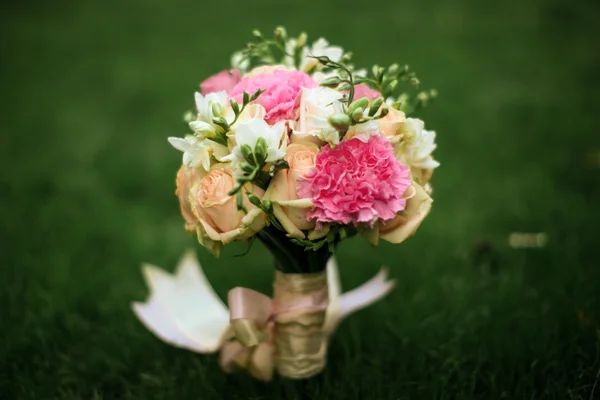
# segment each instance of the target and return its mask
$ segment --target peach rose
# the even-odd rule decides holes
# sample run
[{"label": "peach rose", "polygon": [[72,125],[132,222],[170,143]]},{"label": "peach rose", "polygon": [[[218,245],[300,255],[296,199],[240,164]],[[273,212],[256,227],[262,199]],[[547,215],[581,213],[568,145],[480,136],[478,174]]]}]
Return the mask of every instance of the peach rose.
[{"label": "peach rose", "polygon": [[429,212],[431,208],[432,200],[420,185],[413,183],[411,187],[406,192],[405,196],[407,200],[406,208],[400,212],[391,220],[379,224],[379,237],[391,243],[401,243],[409,237],[413,235]]},{"label": "peach rose", "polygon": [[[432,190],[430,183],[434,170],[434,168],[427,168],[411,167],[411,173],[413,177],[423,188],[428,195],[431,195]],[[433,158],[430,155],[429,158]]]},{"label": "peach rose", "polygon": [[189,192],[191,187],[195,184],[199,177],[196,169],[182,165],[177,173],[176,180],[176,188],[175,195],[179,198],[181,213],[185,220],[185,228],[188,232],[192,233],[196,232],[196,225],[198,221],[192,211],[189,199]]},{"label": "peach rose", "polygon": [[401,125],[406,119],[404,112],[393,108],[394,107],[389,107],[389,113],[384,117],[379,120],[380,129],[383,133],[386,138],[393,144],[398,143],[403,136],[398,132],[402,125]]},{"label": "peach rose", "polygon": [[[263,227],[265,223],[265,215],[261,210],[253,205],[245,198],[244,204],[248,211],[248,215],[237,209],[235,196],[228,195],[229,191],[235,187],[236,181],[231,170],[225,164],[215,164],[210,171],[190,189],[189,198],[192,212],[199,222],[197,232],[199,242],[218,256],[222,246],[236,240],[246,240]],[[248,184],[245,189],[260,198],[264,196],[264,191],[256,186]]]},{"label": "peach rose", "polygon": [[308,173],[315,165],[316,156],[319,151],[319,146],[313,142],[301,140],[288,145],[284,159],[289,165],[289,169],[280,170],[272,180],[266,195],[273,202],[273,210],[274,214],[288,233],[288,236],[298,238],[306,238],[302,230],[312,230],[316,224],[307,220],[306,215],[312,205],[312,199],[299,199],[296,187],[298,179]]}]

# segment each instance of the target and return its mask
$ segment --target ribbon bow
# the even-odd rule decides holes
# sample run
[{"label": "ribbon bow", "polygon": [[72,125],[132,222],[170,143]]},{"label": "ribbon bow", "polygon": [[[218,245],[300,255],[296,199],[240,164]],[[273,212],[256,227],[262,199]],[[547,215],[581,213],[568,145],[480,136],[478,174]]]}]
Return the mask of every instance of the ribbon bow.
[{"label": "ribbon bow", "polygon": [[344,317],[381,299],[393,288],[394,282],[387,280],[387,271],[383,269],[369,281],[342,295],[337,265],[333,256],[327,264],[328,302],[326,296],[315,295],[292,303],[276,304],[267,296],[251,289],[238,287],[228,293],[229,310],[215,292],[205,275],[193,251],[188,251],[182,258],[173,274],[151,265],[143,265],[143,275],[151,293],[145,303],[136,302],[132,304],[133,311],[144,325],[161,340],[171,345],[204,354],[220,351],[220,365],[227,373],[242,368],[247,369],[255,378],[267,381],[271,379],[275,367],[274,318],[290,311],[311,309],[318,310],[326,309],[324,331],[329,336]]},{"label": "ribbon bow", "polygon": [[231,341],[225,341],[222,347],[220,355],[220,365],[225,372],[232,372],[238,368],[247,369],[251,375],[258,379],[267,381],[271,379],[275,367],[274,324],[271,319],[274,309],[272,300],[268,297],[251,289],[238,287],[231,290],[228,294],[228,302],[231,313],[230,319],[231,323],[230,330],[235,339]]}]

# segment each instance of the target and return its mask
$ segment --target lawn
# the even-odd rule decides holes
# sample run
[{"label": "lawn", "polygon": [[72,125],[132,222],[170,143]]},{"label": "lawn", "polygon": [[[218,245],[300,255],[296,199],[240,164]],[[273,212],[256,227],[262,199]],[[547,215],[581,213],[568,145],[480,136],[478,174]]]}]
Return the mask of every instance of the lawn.
[{"label": "lawn", "polygon": [[[600,249],[597,229],[600,225],[600,54],[598,50],[600,8],[596,2],[557,0],[458,1],[440,0],[365,2],[309,0],[297,3],[268,0],[238,1],[69,1],[59,2],[12,2],[1,5],[0,212],[0,398],[5,399],[523,399],[600,399]],[[374,274],[381,265],[388,265],[398,287],[385,300],[343,322],[331,345],[327,372],[304,383],[277,379],[265,385],[243,375],[224,375],[217,366],[217,356],[203,356],[166,346],[146,330],[130,311],[130,303],[147,297],[139,266],[143,260],[171,269],[185,249],[195,246],[207,274],[222,297],[232,286],[243,285],[269,293],[273,268],[266,249],[257,244],[245,258],[233,257],[246,247],[233,245],[217,260],[185,233],[174,193],[174,177],[182,156],[168,145],[166,138],[187,132],[181,115],[193,106],[193,93],[202,79],[228,66],[229,54],[245,45],[253,28],[269,31],[282,24],[293,34],[305,29],[313,39],[322,36],[354,52],[357,65],[409,63],[418,73],[424,88],[438,88],[439,100],[419,115],[439,135],[436,157],[442,164],[434,177],[434,209],[416,236],[398,247],[386,243],[375,249],[357,237],[340,245],[338,255],[344,287],[350,289]],[[507,244],[511,232],[546,233],[548,240],[543,248],[515,249]]]}]

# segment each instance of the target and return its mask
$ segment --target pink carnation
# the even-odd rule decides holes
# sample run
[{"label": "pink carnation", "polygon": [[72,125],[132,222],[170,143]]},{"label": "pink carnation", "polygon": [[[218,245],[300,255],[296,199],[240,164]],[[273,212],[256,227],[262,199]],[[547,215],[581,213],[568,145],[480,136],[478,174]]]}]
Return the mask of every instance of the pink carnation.
[{"label": "pink carnation", "polygon": [[392,146],[382,135],[373,136],[366,143],[356,139],[341,142],[334,150],[327,144],[317,156],[314,169],[298,181],[297,188],[299,197],[312,199],[315,207],[307,214],[308,220],[316,220],[318,224],[333,222],[344,224],[352,223],[356,226],[360,223],[366,223],[372,226],[378,220],[390,220],[406,207],[405,192],[412,183],[409,167],[401,163],[395,158]]},{"label": "pink carnation", "polygon": [[282,120],[296,119],[298,112],[300,95],[303,88],[312,88],[318,85],[307,73],[299,71],[289,71],[277,70],[272,73],[260,75],[255,77],[242,79],[230,92],[230,96],[237,101],[241,102],[244,90],[251,95],[261,88],[266,91],[259,96],[256,102],[264,107],[266,111],[265,121],[272,124]]},{"label": "pink carnation", "polygon": [[225,70],[217,74],[210,77],[200,84],[201,92],[204,95],[215,92],[225,91],[228,92],[240,81],[241,77],[240,71],[233,69],[229,71]]},{"label": "pink carnation", "polygon": [[357,100],[361,98],[366,97],[370,100],[373,100],[382,97],[380,92],[371,88],[364,84],[359,84],[354,86],[354,100]]}]

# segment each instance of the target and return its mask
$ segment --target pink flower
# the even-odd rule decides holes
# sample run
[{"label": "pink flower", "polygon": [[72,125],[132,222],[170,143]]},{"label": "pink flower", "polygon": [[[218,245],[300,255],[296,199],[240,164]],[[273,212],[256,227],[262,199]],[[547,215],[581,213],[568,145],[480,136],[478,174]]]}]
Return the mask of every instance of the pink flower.
[{"label": "pink flower", "polygon": [[242,101],[243,92],[246,91],[251,95],[259,89],[266,90],[258,98],[256,102],[264,107],[266,111],[265,120],[268,124],[273,124],[282,120],[297,119],[300,95],[303,88],[312,88],[318,85],[308,74],[298,71],[290,71],[276,70],[271,73],[259,75],[255,77],[242,79],[230,92],[230,96],[238,102]]},{"label": "pink flower", "polygon": [[317,156],[315,169],[298,181],[298,195],[302,198],[312,198],[315,207],[307,214],[308,219],[317,221],[317,230],[321,223],[335,222],[342,224],[354,224],[365,223],[371,226],[377,221],[384,221],[392,219],[407,205],[404,195],[412,182],[409,167],[401,163],[395,158],[392,146],[382,135],[372,136],[367,143],[357,139],[346,140],[333,149],[327,144]]},{"label": "pink flower", "polygon": [[241,80],[241,76],[240,71],[234,69],[230,70],[225,70],[217,74],[210,77],[200,84],[201,92],[204,95],[215,92],[226,91],[228,94],[234,86]]},{"label": "pink flower", "polygon": [[364,84],[359,84],[354,86],[354,100],[357,100],[364,97],[367,97],[370,101],[378,98],[381,97],[381,93],[371,88]]}]

